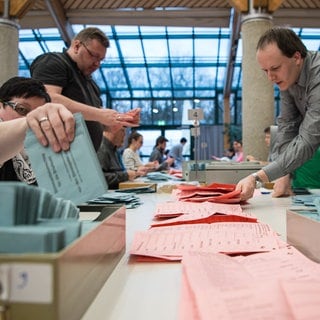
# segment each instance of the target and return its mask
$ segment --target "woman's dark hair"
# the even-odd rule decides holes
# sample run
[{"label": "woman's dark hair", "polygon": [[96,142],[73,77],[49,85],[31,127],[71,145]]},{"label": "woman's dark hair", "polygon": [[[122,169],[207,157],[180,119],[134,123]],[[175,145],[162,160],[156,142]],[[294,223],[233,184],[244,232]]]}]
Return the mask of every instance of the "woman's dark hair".
[{"label": "woman's dark hair", "polygon": [[47,92],[45,87],[42,82],[31,78],[19,77],[18,76],[8,79],[0,88],[0,99],[3,101],[10,101],[13,97],[22,98],[27,98],[36,97],[43,98],[47,102],[51,101],[49,94]]},{"label": "woman's dark hair", "polygon": [[302,58],[305,58],[307,54],[307,49],[301,40],[296,33],[292,30],[288,28],[278,27],[273,27],[265,32],[260,38],[257,45],[256,50],[264,49],[267,44],[276,43],[281,52],[287,57],[290,58],[297,52],[299,52]]},{"label": "woman's dark hair", "polygon": [[134,131],[129,135],[128,140],[128,145],[130,146],[133,141],[134,140],[138,140],[139,137],[142,137],[142,135],[136,131]]}]

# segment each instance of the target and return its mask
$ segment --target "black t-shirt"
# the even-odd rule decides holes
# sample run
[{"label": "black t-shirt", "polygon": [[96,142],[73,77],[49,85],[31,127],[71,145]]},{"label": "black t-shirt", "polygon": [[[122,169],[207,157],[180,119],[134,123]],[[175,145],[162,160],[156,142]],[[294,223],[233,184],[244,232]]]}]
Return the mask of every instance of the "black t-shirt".
[{"label": "black t-shirt", "polygon": [[0,181],[20,181],[17,176],[13,167],[13,165],[12,160],[9,160],[4,163],[3,164],[0,169]]},{"label": "black t-shirt", "polygon": [[[46,53],[37,57],[31,65],[30,70],[32,78],[42,81],[45,84],[58,86],[63,88],[62,91],[62,95],[79,102],[99,108],[102,104],[100,97],[100,91],[99,89],[91,77],[87,77],[82,74],[75,63],[68,55],[65,51],[62,53]],[[96,151],[99,148],[102,140],[102,135],[103,131],[102,126],[99,122],[91,121],[85,121],[92,141]]]}]

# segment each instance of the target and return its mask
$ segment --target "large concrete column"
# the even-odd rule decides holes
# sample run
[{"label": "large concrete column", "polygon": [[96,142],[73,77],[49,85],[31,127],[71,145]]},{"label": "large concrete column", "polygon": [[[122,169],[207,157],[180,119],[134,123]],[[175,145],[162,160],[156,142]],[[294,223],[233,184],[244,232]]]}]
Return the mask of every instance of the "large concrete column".
[{"label": "large concrete column", "polygon": [[1,86],[5,81],[14,76],[18,75],[18,55],[19,37],[19,33],[18,31],[19,25],[13,21],[8,19],[0,18],[0,59],[1,63],[0,82]]},{"label": "large concrete column", "polygon": [[261,35],[272,26],[272,20],[270,15],[266,14],[256,14],[251,13],[243,17],[241,30],[243,45],[243,55],[242,68],[243,72],[242,107],[242,124],[243,146],[245,155],[253,155],[257,158],[263,160],[267,160],[268,149],[265,145],[264,140],[264,128],[273,124],[275,119],[274,96],[274,92],[273,85],[268,81],[266,76],[256,61],[256,45]]}]

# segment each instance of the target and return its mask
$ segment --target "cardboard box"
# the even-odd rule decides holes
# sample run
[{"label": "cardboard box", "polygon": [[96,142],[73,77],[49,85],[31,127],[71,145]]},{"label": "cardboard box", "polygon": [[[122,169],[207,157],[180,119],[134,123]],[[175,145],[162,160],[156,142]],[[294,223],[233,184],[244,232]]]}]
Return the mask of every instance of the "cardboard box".
[{"label": "cardboard box", "polygon": [[316,220],[311,217],[317,213],[300,213],[305,211],[299,211],[287,210],[286,216],[287,218],[287,242],[292,245],[312,260],[316,262],[320,262],[320,239],[319,235],[320,231],[320,223],[318,215]]},{"label": "cardboard box", "polygon": [[148,187],[152,189],[156,192],[157,190],[157,184],[153,182],[149,183],[147,182],[125,181],[127,182],[123,182],[119,183],[119,189],[124,189],[141,188]]},{"label": "cardboard box", "polygon": [[0,254],[0,309],[5,309],[6,319],[17,320],[78,320],[85,312],[125,252],[125,207],[113,205],[109,206],[81,206],[80,211],[101,212],[100,216],[94,222],[96,226],[58,253],[40,254]]}]

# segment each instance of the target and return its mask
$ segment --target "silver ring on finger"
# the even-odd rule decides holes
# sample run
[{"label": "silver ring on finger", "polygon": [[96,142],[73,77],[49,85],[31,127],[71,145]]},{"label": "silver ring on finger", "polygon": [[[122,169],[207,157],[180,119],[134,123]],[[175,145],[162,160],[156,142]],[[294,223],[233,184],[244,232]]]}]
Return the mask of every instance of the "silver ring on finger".
[{"label": "silver ring on finger", "polygon": [[38,120],[40,125],[42,122],[49,121],[48,117],[45,116],[43,117]]}]

